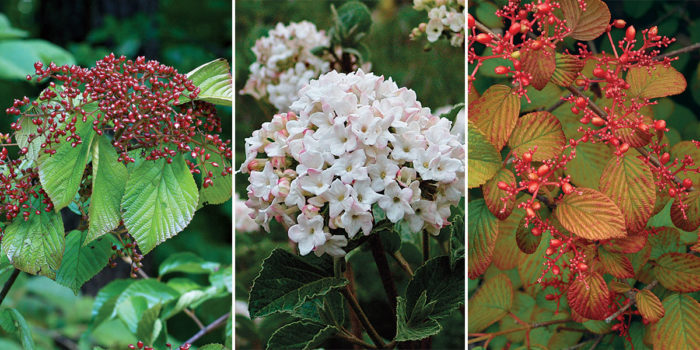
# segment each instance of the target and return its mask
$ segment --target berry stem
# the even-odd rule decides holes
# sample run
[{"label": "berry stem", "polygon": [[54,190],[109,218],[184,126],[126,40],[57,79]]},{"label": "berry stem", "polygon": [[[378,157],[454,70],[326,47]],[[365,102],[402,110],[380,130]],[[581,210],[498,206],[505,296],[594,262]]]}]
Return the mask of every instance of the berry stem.
[{"label": "berry stem", "polygon": [[[635,299],[635,295],[638,293],[633,290],[629,290],[627,294],[629,300],[625,305],[613,314],[605,319],[605,323],[610,323],[629,308],[636,303]],[[642,290],[649,290],[658,284],[658,280],[654,280],[649,284],[645,286]]]},{"label": "berry stem", "polygon": [[232,313],[228,312],[217,319],[210,324],[206,326],[186,341],[184,342],[187,344],[192,344],[206,334],[219,327],[225,324],[228,319]]}]

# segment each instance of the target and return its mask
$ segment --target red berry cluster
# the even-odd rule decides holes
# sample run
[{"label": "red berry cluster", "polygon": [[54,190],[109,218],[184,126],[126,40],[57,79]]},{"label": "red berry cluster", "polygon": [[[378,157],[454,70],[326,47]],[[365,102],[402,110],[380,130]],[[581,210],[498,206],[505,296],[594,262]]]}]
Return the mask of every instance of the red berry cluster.
[{"label": "red berry cluster", "polygon": [[[143,341],[138,341],[136,345],[132,344],[131,344],[127,347],[132,350],[139,349],[150,350],[155,349],[151,346],[144,346],[144,345]],[[191,344],[187,343],[186,343],[177,348],[180,350],[188,350],[191,348]],[[166,342],[166,346],[168,349],[172,349],[172,344]]]},{"label": "red berry cluster", "polygon": [[[110,257],[109,262],[110,267],[115,268],[117,265],[117,259],[123,257],[128,261],[130,261],[131,274],[129,275],[133,278],[137,277],[136,273],[143,267],[142,261],[144,256],[137,250],[137,242],[124,230],[123,235],[121,231],[116,237],[119,241],[119,244],[112,244],[111,248],[115,253]],[[123,226],[123,222],[119,224]]]}]

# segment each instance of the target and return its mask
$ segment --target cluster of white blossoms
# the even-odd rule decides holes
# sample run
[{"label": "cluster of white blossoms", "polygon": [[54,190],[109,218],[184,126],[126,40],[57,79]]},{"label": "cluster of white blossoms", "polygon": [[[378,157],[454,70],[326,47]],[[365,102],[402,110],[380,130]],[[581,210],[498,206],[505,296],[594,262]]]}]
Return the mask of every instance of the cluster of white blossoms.
[{"label": "cluster of white blossoms", "polygon": [[244,201],[239,198],[238,193],[234,193],[235,229],[237,233],[242,233],[255,232],[260,230],[260,227],[250,215],[253,214],[253,210],[247,207]]},{"label": "cluster of white blossoms", "polygon": [[344,246],[360,232],[369,235],[376,223],[372,208],[375,204],[383,210],[387,219],[393,223],[404,220],[413,232],[427,231],[437,235],[441,228],[449,224],[450,206],[457,205],[464,192],[465,149],[462,138],[451,133],[451,121],[433,115],[417,101],[415,92],[406,88],[399,88],[392,80],[359,70],[355,73],[345,74],[332,71],[311,82],[299,92],[299,99],[291,105],[291,112],[278,114],[247,138],[245,147],[246,159],[241,168],[242,172],[249,173],[248,200],[246,204],[253,209],[255,220],[269,231],[269,222],[274,218],[288,228],[288,238],[297,243],[301,254],[305,255],[312,251],[319,256],[325,253],[335,256],[345,255]]},{"label": "cluster of white blossoms", "polygon": [[256,56],[256,61],[250,67],[250,76],[240,94],[248,94],[257,99],[266,99],[280,111],[284,112],[289,110],[291,103],[297,99],[297,92],[312,79],[330,70],[330,62],[311,53],[312,49],[319,46],[329,46],[330,40],[324,31],[319,31],[313,23],[306,21],[291,23],[286,26],[280,23],[264,37],[257,40],[252,50]]},{"label": "cluster of white blossoms", "polygon": [[465,0],[414,0],[414,9],[421,11],[422,10],[428,11],[429,22],[425,23],[421,23],[418,27],[413,29],[411,36],[416,37],[425,31],[428,42],[436,42],[444,33],[449,39],[452,46],[459,47],[463,45],[465,37]]}]

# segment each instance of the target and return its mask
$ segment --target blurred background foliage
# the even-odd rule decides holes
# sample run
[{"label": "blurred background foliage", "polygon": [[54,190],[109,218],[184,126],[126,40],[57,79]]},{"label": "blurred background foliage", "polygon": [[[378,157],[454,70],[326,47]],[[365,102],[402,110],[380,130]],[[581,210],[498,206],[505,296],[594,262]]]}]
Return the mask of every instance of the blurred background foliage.
[{"label": "blurred background foliage", "polygon": [[[413,10],[411,0],[378,0],[364,2],[372,12],[373,23],[369,35],[361,41],[370,48],[371,71],[386,78],[391,77],[398,85],[413,89],[422,105],[434,111],[440,107],[464,102],[465,90],[465,58],[461,48],[451,47],[445,39],[435,42],[428,51],[424,50],[427,40],[423,37],[416,41],[409,40],[409,32],[420,23],[428,21],[426,12]],[[338,8],[346,1],[326,1],[306,0],[298,1],[247,0],[235,2],[236,48],[235,84],[237,93],[242,89],[249,75],[249,67],[256,59],[251,49],[257,39],[263,36],[279,22],[286,24],[306,20],[327,32],[331,25],[331,4]],[[236,299],[246,304],[253,281],[261,269],[261,263],[276,247],[289,248],[286,230],[274,221],[269,234],[264,232],[237,234],[235,251],[236,259],[236,274],[235,279]],[[391,340],[395,334],[395,326],[384,290],[378,280],[378,273],[369,249],[357,249],[347,257],[353,269],[360,303],[381,335]],[[252,96],[236,94],[236,167],[240,166],[245,157],[243,140],[248,137],[265,122],[271,120],[275,111],[273,106],[256,100]],[[277,316],[252,321],[244,315],[236,315],[236,342],[240,348],[263,349],[272,332],[291,321]],[[443,333],[432,338],[432,347],[436,349],[463,349],[464,329],[462,314],[457,313],[443,323]],[[412,244],[403,243],[401,253],[413,267],[421,266],[423,254]],[[409,281],[394,260],[389,260],[400,296]],[[238,173],[235,188],[241,199],[246,199],[247,175]],[[327,348],[348,348],[350,344],[331,341]],[[441,251],[437,244],[431,251]]]},{"label": "blurred background foliage", "polygon": [[[700,42],[700,2],[692,0],[653,1],[649,0],[603,0],[610,10],[612,20],[623,19],[630,25],[634,25],[637,31],[637,40],[641,40],[641,30],[657,26],[660,35],[677,38],[675,42],[667,48],[661,49],[661,54],[682,48]],[[672,62],[672,66],[684,75],[688,84],[686,90],[681,94],[659,99],[657,104],[652,106],[653,118],[666,120],[670,131],[666,134],[668,144],[672,146],[684,140],[700,140],[700,49],[679,55],[676,61]],[[494,12],[509,2],[505,0],[470,0],[468,4],[470,14],[488,27],[502,30],[505,24],[501,22]],[[521,112],[550,107],[564,95],[568,95],[568,91],[550,83],[542,91],[528,90],[532,103],[528,104],[522,99]],[[495,59],[486,62],[479,70],[474,86],[479,93],[483,93],[492,84],[510,84],[510,81],[494,73],[494,68],[503,63]],[[574,342],[562,344],[563,337],[553,337],[553,332],[556,328],[550,326],[550,329],[540,328],[531,337],[532,344],[545,346],[557,339],[559,346],[574,346],[579,340],[573,337],[568,338]],[[481,279],[468,280],[468,296],[472,294],[483,281],[501,272],[507,273],[513,283],[514,287],[522,285],[517,270],[500,271],[492,265]],[[649,226],[658,227],[664,226],[675,227],[670,218],[670,200],[664,209],[650,219]],[[623,337],[606,337],[599,345],[612,349],[631,349],[630,344]],[[612,53],[612,48],[606,34],[591,42],[595,53]],[[536,310],[550,308],[551,302],[544,300],[544,295],[552,292],[551,286],[538,294]],[[580,119],[570,111],[570,104],[555,109],[554,114],[561,118]],[[501,349],[510,341],[506,336],[496,336],[489,345],[488,349]],[[681,242],[688,244],[697,240],[697,232],[687,232],[679,229]],[[625,30],[612,30],[611,35],[615,44],[624,37]],[[573,52],[575,48],[573,39],[567,37],[564,42],[565,47]],[[641,338],[641,327],[635,324],[632,328],[633,338]],[[502,322],[488,327],[484,332],[495,332],[501,330]],[[471,189],[469,193],[470,198],[481,198],[481,190]],[[647,345],[637,341],[633,349],[650,349]],[[593,335],[587,334],[582,337],[578,336],[581,342],[595,339]],[[658,296],[664,288],[658,286],[653,290]],[[553,317],[544,313],[545,317],[536,321],[549,320]],[[477,53],[482,55],[483,46],[478,44]],[[473,65],[468,65],[468,71],[471,75]],[[562,302],[563,310],[569,309],[566,304]],[[523,4],[533,2],[532,0],[523,0]],[[700,293],[693,293],[693,297],[697,298]]]},{"label": "blurred background foliage", "polygon": [[[51,59],[60,64],[73,63],[88,67],[111,52],[131,58],[142,55],[149,59],[155,59],[184,73],[219,57],[232,61],[232,5],[230,0],[206,0],[195,2],[182,0],[4,0],[0,2],[0,105],[3,110],[25,95],[33,99],[47,85],[27,82],[24,76],[32,74],[34,61],[40,59],[48,63]],[[68,289],[46,278],[21,274],[2,306],[16,308],[27,319],[38,349],[78,349],[77,341],[89,324],[94,296],[104,285],[116,279],[129,278],[129,267],[121,261],[115,269],[107,267],[84,286],[77,297]],[[165,258],[177,252],[192,252],[206,260],[231,265],[232,224],[230,199],[226,204],[205,207],[197,212],[192,221],[184,231],[159,246],[144,258],[144,271],[151,276],[157,275],[158,267]],[[92,335],[93,344],[121,350],[138,340],[117,320],[99,326]],[[203,323],[209,324],[232,307],[230,298],[224,297],[207,301],[198,308],[196,314]],[[173,344],[187,339],[200,329],[190,318],[180,314],[168,320],[168,332],[175,337]],[[217,106],[222,123],[224,138],[232,138],[232,108]],[[17,338],[0,330],[0,349],[22,349]],[[201,343],[222,342],[225,326],[201,339]],[[0,121],[0,132],[7,132],[14,118],[6,115]],[[203,285],[208,285],[206,275],[179,275],[174,277],[187,277]],[[0,286],[9,278],[12,269],[0,270]],[[70,212],[64,214],[65,225],[71,225]]]}]

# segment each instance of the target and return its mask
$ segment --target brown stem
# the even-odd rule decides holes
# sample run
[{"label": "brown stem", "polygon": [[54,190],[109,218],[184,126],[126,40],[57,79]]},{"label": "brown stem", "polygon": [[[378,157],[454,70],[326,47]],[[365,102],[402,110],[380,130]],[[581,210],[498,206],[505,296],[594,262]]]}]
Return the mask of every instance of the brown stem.
[{"label": "brown stem", "polygon": [[[351,334],[358,338],[362,338],[362,326],[360,321],[358,317],[355,313],[350,313],[350,318]],[[346,265],[345,276],[349,281],[348,285],[348,289],[356,298],[354,275],[350,263],[346,261]],[[352,347],[356,350],[361,350],[361,348],[356,344]]]},{"label": "brown stem", "polygon": [[496,35],[492,30],[483,24],[478,21],[475,21],[476,28],[481,31],[492,35]]},{"label": "brown stem", "polygon": [[352,334],[343,332],[338,332],[337,336],[349,342],[353,343],[354,347],[357,346],[361,346],[361,350],[363,348],[377,349],[376,348],[375,346],[364,341]]},{"label": "brown stem", "polygon": [[413,276],[413,271],[410,265],[405,259],[400,252],[401,251],[397,251],[392,254],[392,255],[402,269],[406,271],[410,276]]},{"label": "brown stem", "polygon": [[384,348],[385,345],[381,337],[376,330],[372,325],[368,318],[362,309],[358,301],[350,291],[347,287],[340,290],[342,294],[348,301],[352,310],[353,310],[358,317],[363,326],[367,332],[369,336],[378,348]]},{"label": "brown stem", "polygon": [[[638,293],[633,290],[631,290],[626,293],[629,299],[627,303],[621,308],[613,314],[604,320],[607,323],[609,323],[623,313],[633,305],[636,303],[635,296]],[[658,282],[658,280],[654,280],[649,284],[641,290],[648,290],[654,287]]]},{"label": "brown stem", "polygon": [[232,314],[229,312],[217,319],[210,324],[206,326],[186,341],[185,343],[192,344],[206,334],[219,327],[225,324],[228,319]]},{"label": "brown stem", "polygon": [[424,264],[430,257],[430,247],[429,234],[427,231],[423,231],[422,234],[422,241],[423,259]]},{"label": "brown stem", "polygon": [[8,293],[10,289],[16,280],[21,271],[20,270],[15,268],[13,272],[5,283],[1,292],[0,293],[0,305],[1,305]]},{"label": "brown stem", "polygon": [[662,59],[666,57],[674,56],[680,54],[692,51],[698,49],[700,49],[700,43],[697,43],[690,45],[680,49],[668,52],[664,54],[654,57],[654,60],[658,60]]},{"label": "brown stem", "polygon": [[535,323],[531,324],[521,327],[509,329],[487,334],[471,339],[467,342],[470,344],[490,339],[497,336],[521,331],[528,331],[535,328],[543,327],[551,325],[556,324],[571,322],[571,319],[566,319],[564,320],[555,320],[539,323]]},{"label": "brown stem", "polygon": [[372,253],[384,288],[391,305],[394,316],[394,322],[396,317],[397,295],[398,295],[388,263],[382,242],[380,238],[377,234],[372,234],[369,241]]}]

